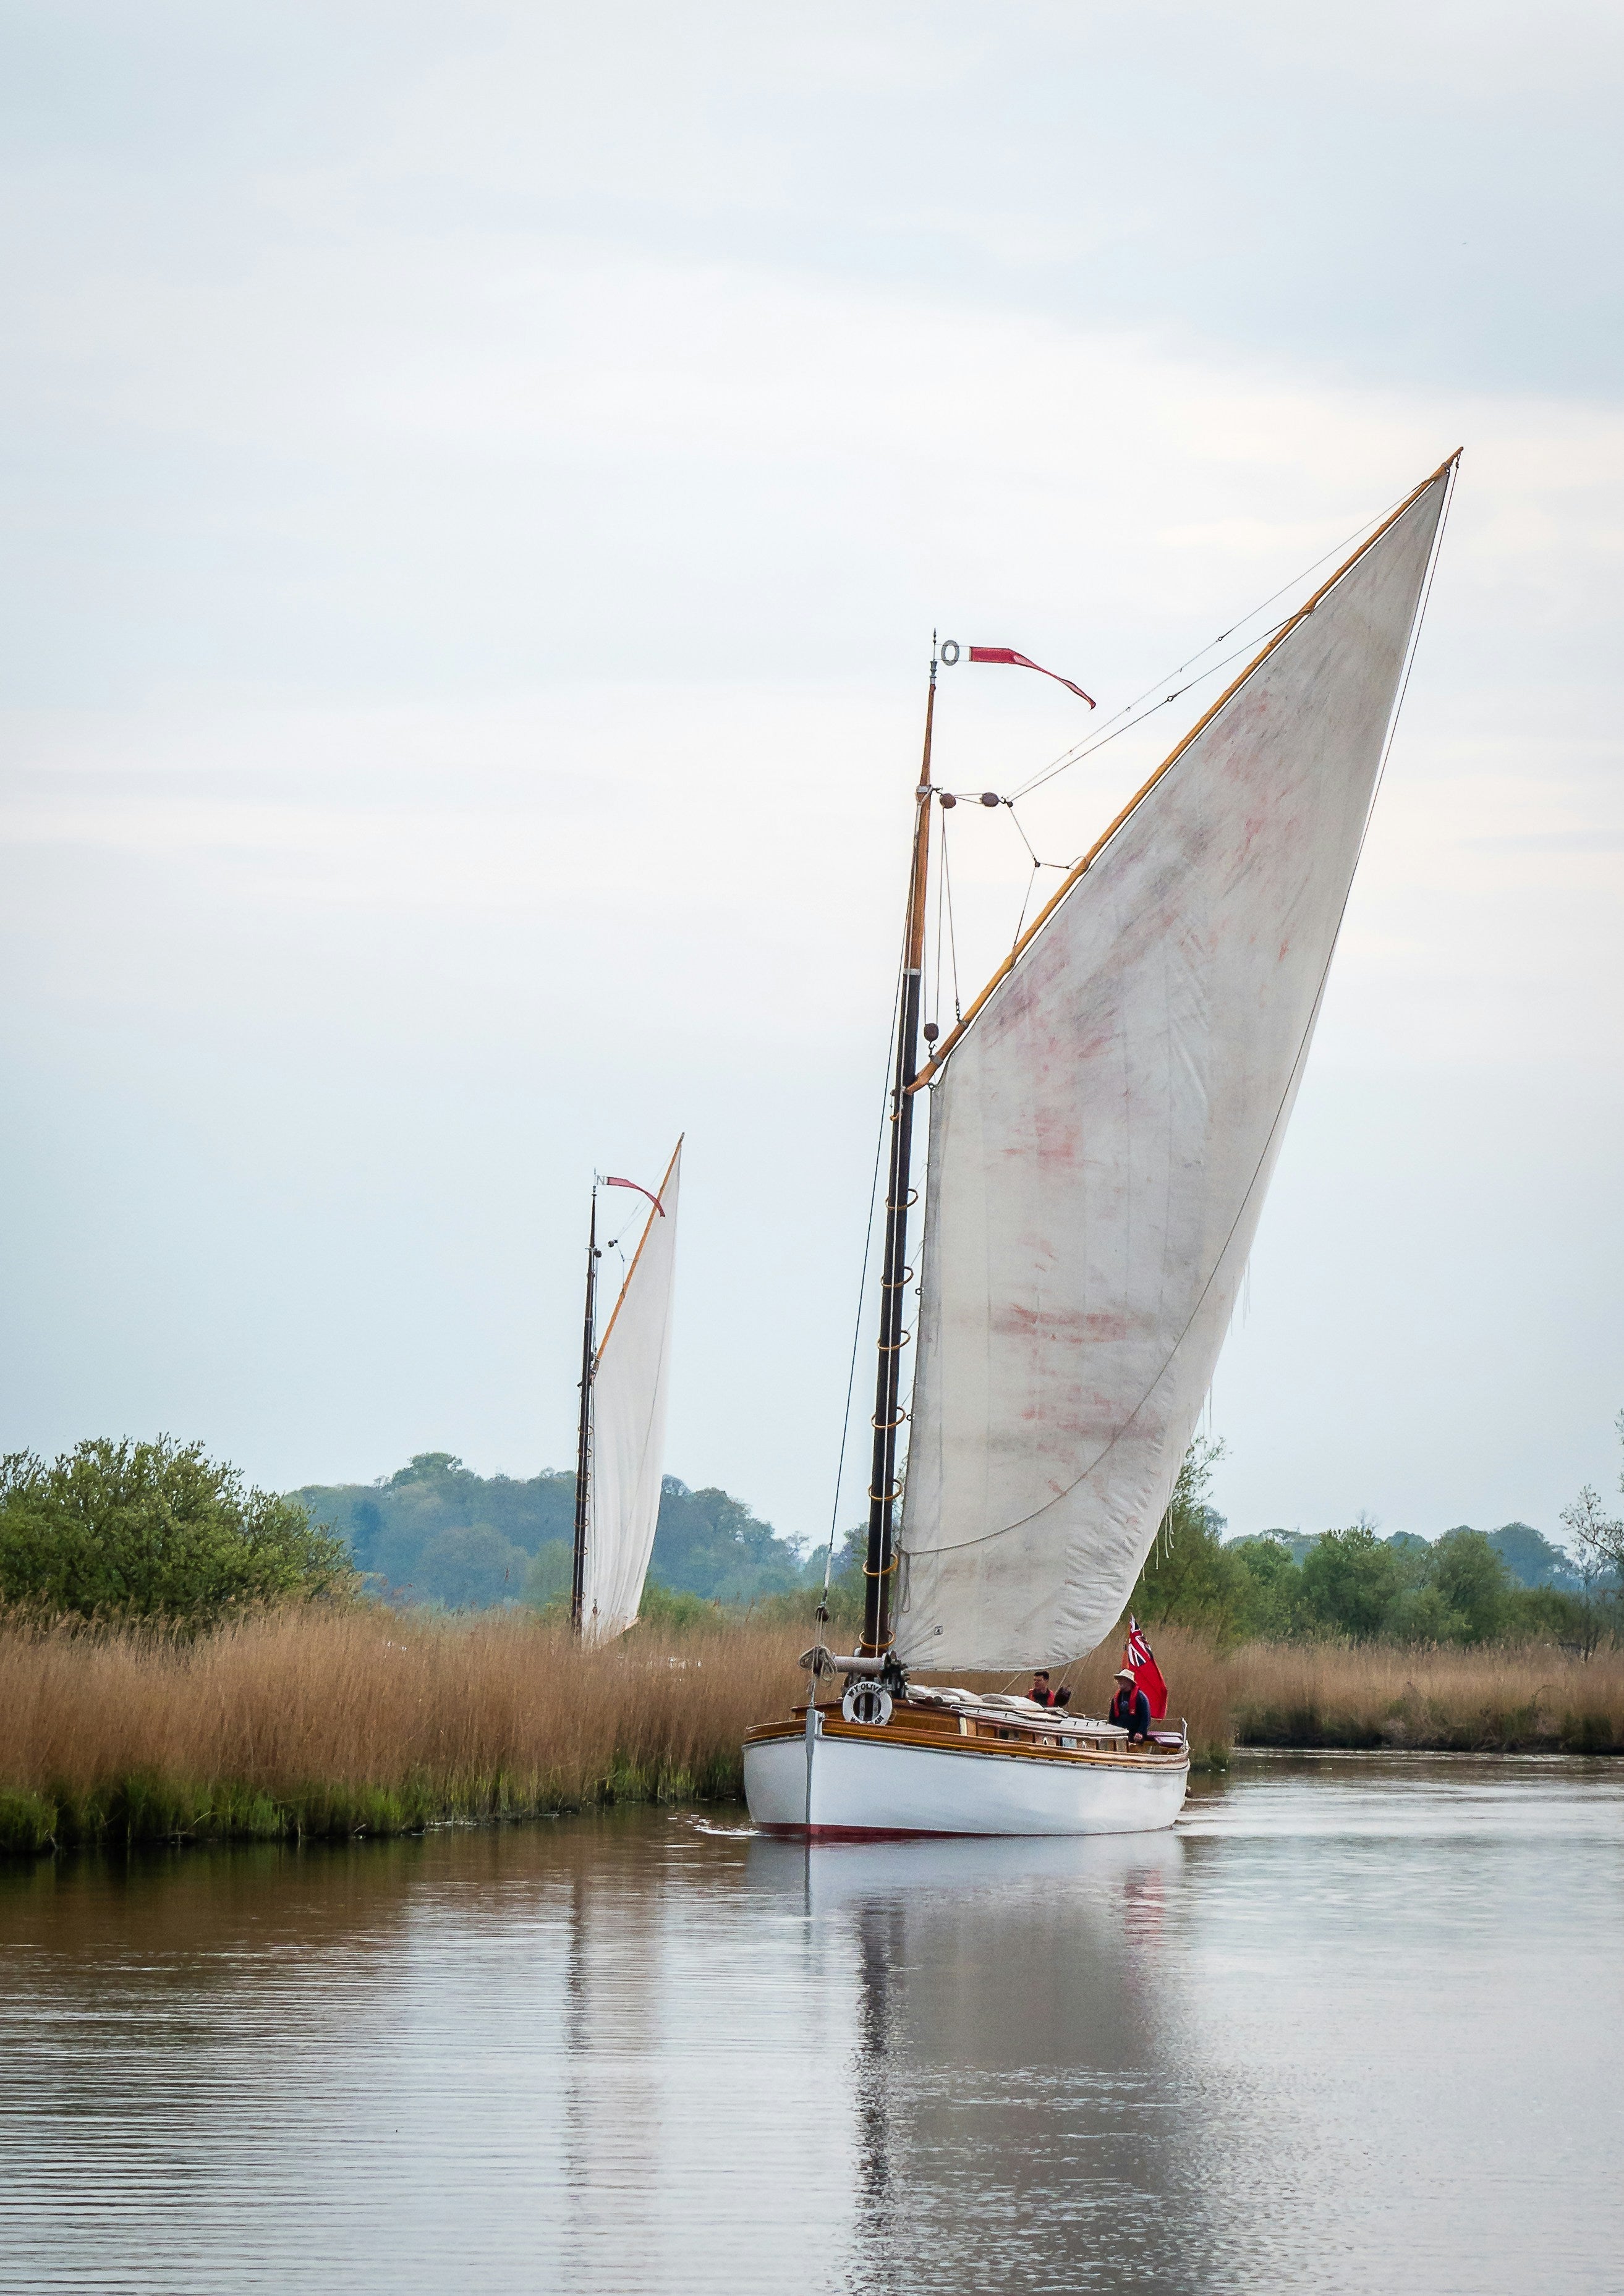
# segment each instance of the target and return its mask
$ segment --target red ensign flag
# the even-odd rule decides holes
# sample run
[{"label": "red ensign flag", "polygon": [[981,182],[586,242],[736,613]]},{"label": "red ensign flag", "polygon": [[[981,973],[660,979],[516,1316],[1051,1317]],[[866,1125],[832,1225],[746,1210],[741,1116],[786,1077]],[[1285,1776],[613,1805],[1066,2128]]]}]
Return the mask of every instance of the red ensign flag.
[{"label": "red ensign flag", "polygon": [[1130,1614],[1128,1638],[1125,1649],[1123,1664],[1134,1672],[1136,1686],[1145,1693],[1152,1719],[1161,1720],[1166,1717],[1169,1699],[1168,1687],[1143,1632]]},{"label": "red ensign flag", "polygon": [[1092,709],[1096,706],[1094,699],[1074,682],[1045,668],[1011,648],[972,645],[968,648],[970,662],[998,664],[1027,668],[1052,678],[1064,685]]}]

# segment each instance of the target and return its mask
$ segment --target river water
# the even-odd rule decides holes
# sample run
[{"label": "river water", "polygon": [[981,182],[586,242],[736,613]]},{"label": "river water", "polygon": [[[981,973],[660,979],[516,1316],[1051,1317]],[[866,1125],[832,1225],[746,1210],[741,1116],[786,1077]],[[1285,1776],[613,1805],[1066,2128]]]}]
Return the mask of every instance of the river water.
[{"label": "river water", "polygon": [[194,2295],[691,2292],[969,2296],[971,2292],[1402,2291],[1418,2296],[1624,2287],[1624,1766],[1573,1759],[1245,1758],[1224,1784],[1198,1790],[1173,1833],[1101,1841],[801,1847],[750,1837],[742,1817],[642,1812],[388,1842],[71,1859],[0,1873],[0,2288]]}]

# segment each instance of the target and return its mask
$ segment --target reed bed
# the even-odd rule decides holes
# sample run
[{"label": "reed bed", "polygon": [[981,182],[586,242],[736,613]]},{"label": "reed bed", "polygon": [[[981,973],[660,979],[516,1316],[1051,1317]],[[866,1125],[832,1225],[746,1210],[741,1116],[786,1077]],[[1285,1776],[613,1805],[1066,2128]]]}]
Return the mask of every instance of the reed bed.
[{"label": "reed bed", "polygon": [[[398,1833],[450,1819],[535,1816],[617,1801],[729,1798],[740,1792],[742,1731],[805,1694],[794,1657],[811,1636],[807,1626],[740,1616],[675,1629],[644,1624],[603,1652],[581,1651],[559,1628],[512,1611],[458,1620],[316,1604],[245,1616],[203,1634],[0,1615],[0,1849],[31,1853],[73,1842]],[[1218,1767],[1241,1745],[1624,1752],[1624,1652],[1603,1652],[1583,1663],[1549,1647],[1425,1652],[1381,1646],[1253,1644],[1226,1653],[1166,1626],[1156,1646],[1199,1764]],[[1114,1639],[1066,1674],[1078,1713],[1103,1711],[1119,1648]],[[959,1677],[986,1688],[1025,1687],[1025,1677]]]},{"label": "reed bed", "polygon": [[1251,1644],[1215,1661],[1224,1673],[1237,1743],[1253,1746],[1380,1748],[1463,1751],[1624,1752],[1624,1652],[1611,1649],[1582,1660],[1546,1645],[1414,1650],[1393,1645]]},{"label": "reed bed", "polygon": [[12,1620],[0,1626],[0,1847],[28,1850],[70,1841],[398,1832],[450,1818],[537,1815],[620,1800],[678,1800],[737,1794],[744,1726],[783,1708],[803,1677],[793,1663],[804,1639],[791,1628],[698,1628],[655,1642],[640,1628],[604,1651],[582,1651],[560,1629],[508,1612],[451,1621],[313,1605],[243,1618],[193,1639],[155,1629]]}]

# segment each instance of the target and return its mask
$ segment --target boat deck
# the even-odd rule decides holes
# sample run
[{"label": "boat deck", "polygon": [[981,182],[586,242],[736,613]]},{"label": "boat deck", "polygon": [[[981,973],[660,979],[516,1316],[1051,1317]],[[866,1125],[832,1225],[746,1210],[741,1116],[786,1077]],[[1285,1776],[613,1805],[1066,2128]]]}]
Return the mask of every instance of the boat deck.
[{"label": "boat deck", "polygon": [[[945,1752],[970,1751],[1070,1765],[1161,1770],[1185,1768],[1190,1756],[1183,1736],[1165,1732],[1147,1745],[1131,1746],[1126,1732],[1110,1723],[1033,1708],[1029,1711],[977,1704],[923,1703],[911,1699],[898,1700],[885,1724],[848,1722],[838,1701],[819,1702],[816,1710],[818,1735]],[[808,1709],[804,1702],[783,1720],[754,1726],[745,1733],[745,1745],[805,1735]]]}]

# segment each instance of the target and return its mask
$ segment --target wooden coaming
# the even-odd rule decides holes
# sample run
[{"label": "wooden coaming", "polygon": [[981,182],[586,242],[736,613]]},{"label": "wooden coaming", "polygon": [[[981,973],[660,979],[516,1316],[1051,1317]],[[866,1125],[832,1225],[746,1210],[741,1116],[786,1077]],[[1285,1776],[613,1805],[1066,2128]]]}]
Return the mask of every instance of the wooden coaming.
[{"label": "wooden coaming", "polygon": [[[1023,1717],[1008,1720],[948,1710],[897,1706],[886,1725],[869,1725],[847,1722],[837,1702],[818,1708],[821,1736],[907,1746],[944,1754],[966,1753],[999,1758],[1140,1769],[1180,1768],[1188,1763],[1188,1748],[1131,1747],[1123,1739],[1103,1738],[1077,1725],[1062,1731],[1047,1722]],[[803,1704],[788,1719],[750,1726],[745,1734],[745,1743],[805,1736],[807,1710]],[[1076,1745],[1061,1744],[1061,1737],[1077,1740]]]}]

